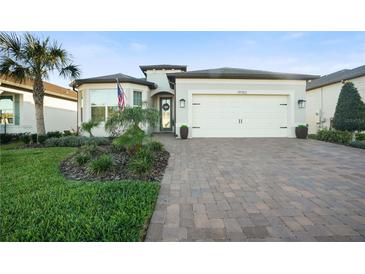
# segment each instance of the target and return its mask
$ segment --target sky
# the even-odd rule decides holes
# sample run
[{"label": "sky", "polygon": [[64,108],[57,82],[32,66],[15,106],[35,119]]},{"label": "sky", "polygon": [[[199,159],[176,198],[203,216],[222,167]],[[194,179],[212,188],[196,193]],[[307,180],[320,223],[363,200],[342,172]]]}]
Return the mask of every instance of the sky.
[{"label": "sky", "polygon": [[[59,42],[67,51],[71,53],[75,64],[79,65],[82,73],[80,78],[85,78],[118,73],[122,73],[136,77],[144,77],[138,65],[166,64],[187,65],[189,70],[229,67],[265,70],[281,72],[313,74],[323,75],[340,70],[365,65],[365,32],[34,32],[37,36],[50,38]],[[48,80],[53,83],[67,87],[71,81],[59,77],[57,74],[52,74]]]}]

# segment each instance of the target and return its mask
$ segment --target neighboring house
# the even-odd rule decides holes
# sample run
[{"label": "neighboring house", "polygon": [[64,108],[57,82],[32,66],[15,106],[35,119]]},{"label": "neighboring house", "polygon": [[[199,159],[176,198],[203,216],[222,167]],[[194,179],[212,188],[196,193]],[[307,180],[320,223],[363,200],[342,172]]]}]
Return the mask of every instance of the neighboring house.
[{"label": "neighboring house", "polygon": [[[30,80],[20,83],[10,78],[4,76],[0,76],[0,105],[1,119],[0,132],[4,133],[6,126],[6,132],[11,133],[36,132],[36,126],[35,109],[32,91],[33,81]],[[44,118],[46,131],[77,130],[77,94],[73,90],[67,89],[44,81],[45,94],[44,101]]]},{"label": "neighboring house", "polygon": [[309,126],[309,133],[316,133],[321,128],[330,128],[332,119],[333,119],[339,95],[344,82],[349,81],[353,82],[364,102],[365,102],[365,65],[352,69],[347,69],[332,73],[311,81],[307,83],[307,105],[306,109],[307,123]]},{"label": "neighboring house", "polygon": [[[149,132],[174,132],[179,136],[179,127],[186,124],[189,128],[189,137],[295,137],[295,126],[306,123],[305,110],[302,106],[306,99],[306,81],[320,77],[315,75],[294,74],[232,68],[224,68],[194,71],[187,71],[186,66],[164,65],[139,66],[146,78],[136,78],[122,74],[118,74],[77,80],[73,82],[73,86],[78,89],[79,103],[79,123],[92,119],[100,121],[104,121],[114,112],[118,110],[117,103],[116,78],[120,82],[127,95],[126,101],[129,106],[143,106],[147,104],[159,110],[161,115],[159,126],[153,129],[148,129]],[[104,124],[102,122],[98,129],[94,131],[95,135],[105,136]]]}]

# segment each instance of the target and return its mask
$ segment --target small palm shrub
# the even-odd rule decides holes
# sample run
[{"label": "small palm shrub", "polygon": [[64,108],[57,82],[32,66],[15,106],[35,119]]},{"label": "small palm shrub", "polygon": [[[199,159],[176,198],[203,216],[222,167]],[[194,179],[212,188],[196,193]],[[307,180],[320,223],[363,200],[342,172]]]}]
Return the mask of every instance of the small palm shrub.
[{"label": "small palm shrub", "polygon": [[334,130],[322,129],[323,130],[319,130],[317,134],[317,140],[319,140],[329,142],[345,144],[349,144],[350,143],[352,139],[352,135],[351,132],[345,131]]},{"label": "small palm shrub", "polygon": [[153,141],[151,142],[150,142],[144,145],[145,150],[146,149],[154,152],[161,151],[165,148],[164,147],[162,143],[157,141]]},{"label": "small palm shrub", "polygon": [[81,153],[77,153],[74,158],[76,163],[79,165],[83,165],[87,163],[90,159],[91,158],[90,155],[84,152],[79,152]]},{"label": "small palm shrub", "polygon": [[93,128],[97,127],[100,123],[101,122],[97,121],[90,120],[90,121],[82,123],[81,125],[81,129],[86,132],[89,133],[90,137],[93,137],[92,130]]},{"label": "small palm shrub", "polygon": [[94,160],[90,162],[89,169],[90,172],[96,174],[98,174],[103,173],[111,169],[113,165],[113,162],[111,156],[107,154],[104,154],[99,157],[99,158]]},{"label": "small palm shrub", "polygon": [[130,126],[125,132],[124,134],[118,137],[113,140],[113,146],[118,150],[126,150],[130,155],[134,154],[139,151],[142,146],[142,143],[146,135],[142,129],[141,129],[137,126]]},{"label": "small palm shrub", "polygon": [[130,172],[137,175],[142,175],[149,171],[152,168],[153,164],[153,156],[152,152],[148,149],[142,148],[142,149],[132,156],[129,162],[127,167]]}]

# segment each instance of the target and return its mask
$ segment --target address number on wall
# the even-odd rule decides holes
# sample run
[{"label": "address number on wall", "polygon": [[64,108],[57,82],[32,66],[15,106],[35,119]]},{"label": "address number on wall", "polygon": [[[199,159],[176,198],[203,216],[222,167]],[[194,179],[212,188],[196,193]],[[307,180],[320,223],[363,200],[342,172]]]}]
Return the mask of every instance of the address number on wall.
[{"label": "address number on wall", "polygon": [[241,94],[247,94],[247,92],[248,91],[240,90],[236,93]]}]

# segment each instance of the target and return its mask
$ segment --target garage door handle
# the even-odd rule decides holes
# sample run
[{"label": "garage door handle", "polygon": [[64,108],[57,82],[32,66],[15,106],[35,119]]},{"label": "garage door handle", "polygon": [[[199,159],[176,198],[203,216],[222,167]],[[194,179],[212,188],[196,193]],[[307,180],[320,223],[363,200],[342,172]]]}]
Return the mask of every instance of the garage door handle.
[{"label": "garage door handle", "polygon": [[201,128],[199,127],[191,127],[194,128]]}]

